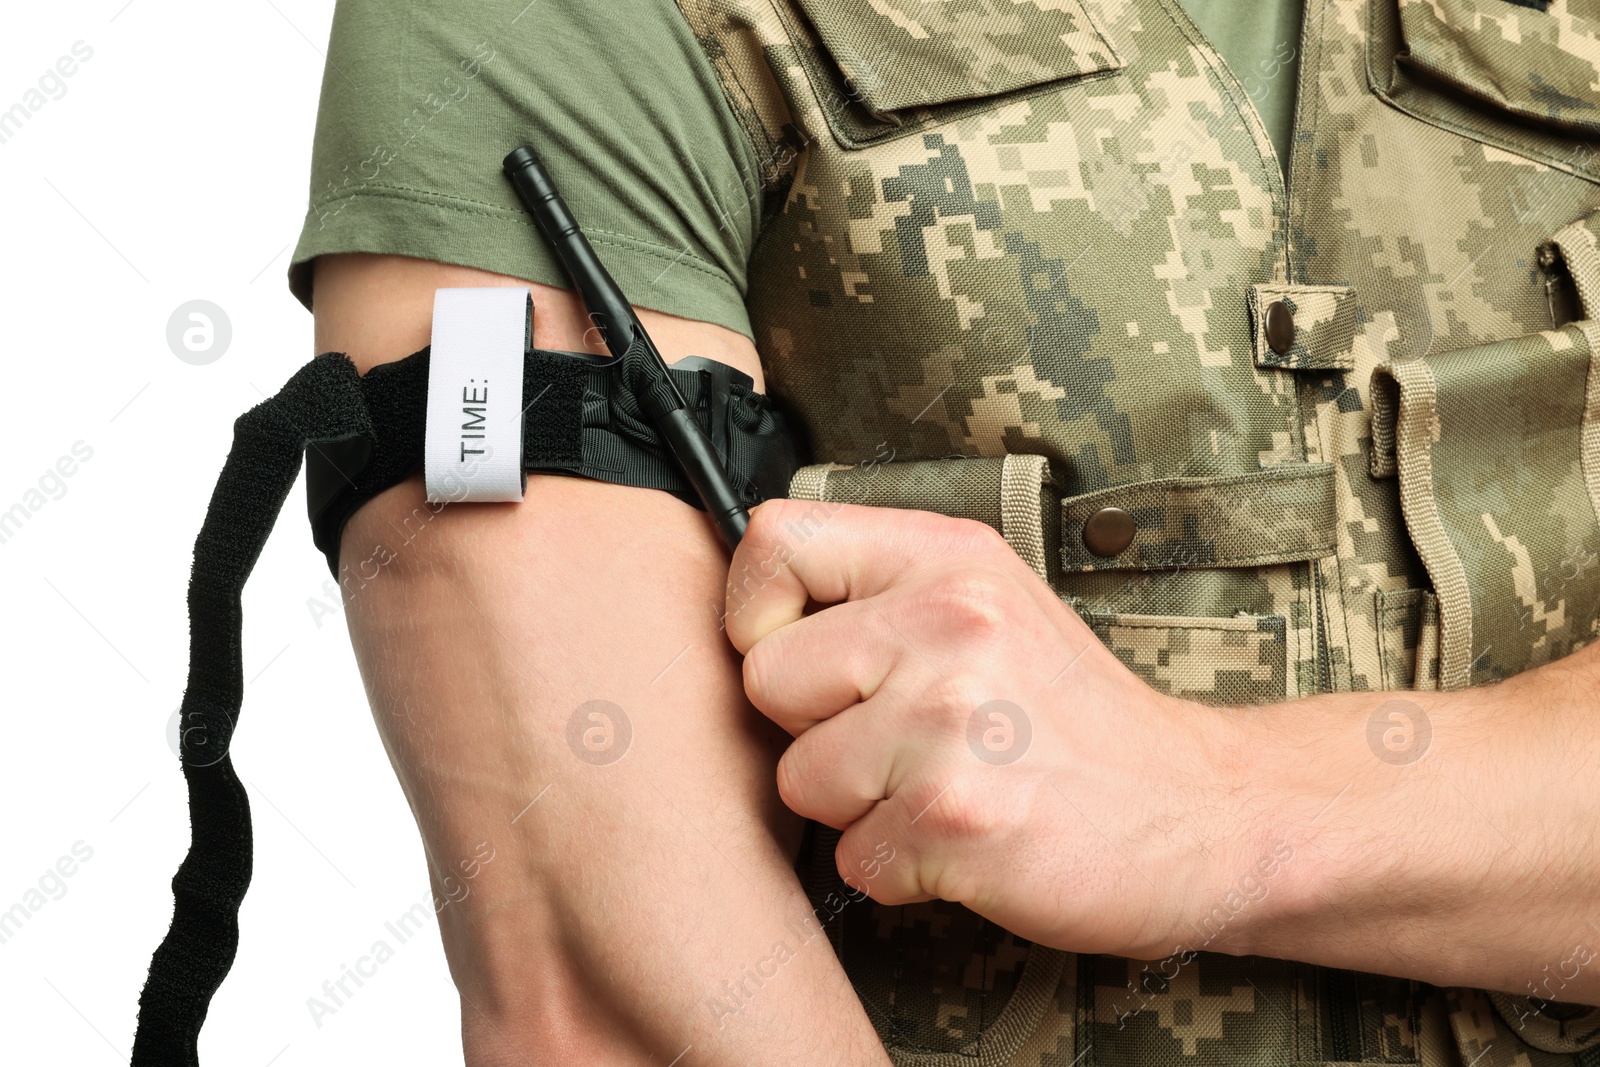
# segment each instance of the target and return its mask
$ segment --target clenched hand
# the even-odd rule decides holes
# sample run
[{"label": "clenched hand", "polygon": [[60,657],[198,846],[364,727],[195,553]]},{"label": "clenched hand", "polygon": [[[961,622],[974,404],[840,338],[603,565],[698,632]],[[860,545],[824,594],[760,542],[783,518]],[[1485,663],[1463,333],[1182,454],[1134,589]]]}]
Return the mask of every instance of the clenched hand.
[{"label": "clenched hand", "polygon": [[1163,957],[1192,930],[1188,921],[1258,852],[1268,851],[1230,806],[1231,721],[1216,709],[1163,696],[1134,676],[989,526],[926,512],[776,499],[759,506],[731,565],[727,604],[727,635],[744,656],[744,686],[753,705],[796,737],[777,767],[780,796],[795,812],[844,831],[836,857],[840,872],[883,904],[938,898],[964,904],[1018,934],[1055,947],[1145,958]]}]

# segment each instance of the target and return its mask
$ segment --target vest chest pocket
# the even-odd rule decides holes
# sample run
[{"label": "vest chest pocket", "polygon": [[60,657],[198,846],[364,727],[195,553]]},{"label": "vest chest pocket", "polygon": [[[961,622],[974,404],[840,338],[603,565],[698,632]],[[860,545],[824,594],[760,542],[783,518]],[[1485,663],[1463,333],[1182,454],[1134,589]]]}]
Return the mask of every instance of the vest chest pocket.
[{"label": "vest chest pocket", "polygon": [[1407,50],[1404,61],[1413,68],[1527,120],[1591,134],[1600,132],[1600,20],[1585,16],[1583,3],[1506,4],[1505,0],[1400,0],[1399,13]]},{"label": "vest chest pocket", "polygon": [[[1130,670],[1159,692],[1214,704],[1272,703],[1315,690],[1315,650],[1310,586],[1294,579],[1291,567],[1333,553],[1332,513],[1333,471],[1327,463],[1278,468],[1219,478],[1162,479],[1061,499],[1042,455],[1016,455],[903,461],[856,465],[822,464],[801,468],[790,483],[791,498],[926,510],[983,522],[995,528],[1040,578],[1046,581]],[[1062,591],[1088,572],[1121,590],[1144,588],[1152,571],[1192,571],[1198,568],[1217,581],[1190,597],[1167,598],[1202,611],[1223,604],[1223,614],[1151,614],[1108,605],[1130,597]],[[1084,519],[1110,503],[1126,509],[1137,528],[1120,554],[1102,559],[1085,550]]]},{"label": "vest chest pocket", "polygon": [[1096,636],[1129,668],[1157,691],[1183,698],[1224,705],[1267,704],[1284,700],[1289,693],[1287,673],[1290,665],[1286,619],[1281,615],[1240,615],[1228,617],[1188,617],[1096,612],[1079,608],[1079,612]]},{"label": "vest chest pocket", "polygon": [[1600,636],[1600,320],[1600,216],[1600,212],[1560,230],[1553,239],[1568,266],[1588,317],[1562,328],[1380,365],[1373,371],[1372,476],[1397,478],[1406,525],[1432,580],[1438,607],[1439,688],[1452,689],[1494,681],[1567,655]]},{"label": "vest chest pocket", "polygon": [[805,21],[797,20],[780,5],[799,59],[811,79],[829,125],[844,148],[860,148],[1032,93],[1049,90],[1065,80],[1114,73],[1125,64],[1078,0],[834,0],[794,0]]},{"label": "vest chest pocket", "polygon": [[1439,688],[1450,689],[1489,683],[1574,652],[1600,633],[1600,534],[1596,506],[1600,499],[1600,435],[1596,430],[1591,365],[1600,341],[1600,326],[1586,321],[1566,328],[1379,366],[1374,372],[1373,475],[1398,478],[1405,523],[1434,584],[1439,610]]},{"label": "vest chest pocket", "polygon": [[1600,178],[1600,19],[1591,0],[1376,0],[1370,6],[1368,77],[1372,89],[1389,103],[1425,121],[1484,143],[1496,145],[1593,178]]}]

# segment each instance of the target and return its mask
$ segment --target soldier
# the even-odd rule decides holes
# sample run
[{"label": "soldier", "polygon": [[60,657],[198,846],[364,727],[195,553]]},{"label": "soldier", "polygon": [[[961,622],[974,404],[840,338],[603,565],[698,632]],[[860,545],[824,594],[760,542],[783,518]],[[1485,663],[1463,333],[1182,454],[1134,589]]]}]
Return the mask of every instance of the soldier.
[{"label": "soldier", "polygon": [[[694,352],[743,368],[787,407],[811,454],[784,500],[761,505],[730,568],[702,515],[654,491],[537,475],[520,507],[452,508],[400,538],[422,499],[420,476],[370,501],[344,529],[340,566],[384,559],[348,601],[351,634],[381,732],[425,840],[436,890],[486,836],[499,856],[440,917],[471,1062],[964,1064],[1589,1063],[1600,1040],[1595,812],[1600,608],[1600,215],[1600,23],[1576,0],[1283,0],[1247,7],[1187,0],[628,0],[393,7],[347,0],[337,6],[317,128],[311,205],[288,280],[316,316],[316,351],[346,351],[363,370],[426,345],[435,287],[508,284],[534,291],[536,345],[602,351],[497,167],[520,140],[534,143],[668,359]],[[600,740],[571,750],[562,740],[581,709]]]}]

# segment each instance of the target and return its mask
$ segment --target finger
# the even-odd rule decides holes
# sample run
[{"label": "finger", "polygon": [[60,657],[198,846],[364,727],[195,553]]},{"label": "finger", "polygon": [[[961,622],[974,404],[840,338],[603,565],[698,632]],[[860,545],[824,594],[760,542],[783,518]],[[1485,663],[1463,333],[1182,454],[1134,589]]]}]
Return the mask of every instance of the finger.
[{"label": "finger", "polygon": [[772,631],[802,618],[809,599],[828,604],[871,597],[896,583],[911,569],[983,541],[1004,542],[984,524],[910,509],[880,508],[838,503],[778,499],[767,501],[752,511],[750,524],[731,562],[726,597],[726,627],[731,642],[743,653]]},{"label": "finger", "polygon": [[904,644],[875,605],[858,601],[833,606],[794,622],[760,639],[746,654],[743,667],[744,688],[751,704],[796,737],[821,721],[870,699],[904,656]]},{"label": "finger", "polygon": [[837,868],[846,887],[857,900],[866,895],[879,903],[895,905],[915,903],[936,899],[934,894],[921,890],[916,884],[912,855],[886,836],[856,835],[847,854],[843,836],[835,854]]},{"label": "finger", "polygon": [[914,903],[935,898],[935,894],[926,884],[921,868],[923,862],[907,819],[899,806],[891,798],[879,802],[865,815],[850,824],[841,835],[835,854],[836,867],[850,889],[866,894],[879,903],[889,905]]},{"label": "finger", "polygon": [[897,780],[897,768],[914,762],[928,740],[914,729],[915,705],[892,681],[869,700],[807,730],[792,743],[777,764],[777,782],[781,800],[797,814],[840,830],[864,817],[875,805],[890,795]]},{"label": "finger", "polygon": [[983,801],[984,783],[963,766],[964,755],[951,754],[939,761],[909,761],[904,780],[893,782],[888,796],[843,831],[835,856],[841,875],[854,871],[859,879],[876,862],[882,869],[862,887],[881,904],[901,904],[936,898],[967,904],[976,903],[978,876],[993,873],[973,869],[972,855],[993,855],[993,849],[983,847],[993,835],[1005,833],[1005,816],[992,802]]}]

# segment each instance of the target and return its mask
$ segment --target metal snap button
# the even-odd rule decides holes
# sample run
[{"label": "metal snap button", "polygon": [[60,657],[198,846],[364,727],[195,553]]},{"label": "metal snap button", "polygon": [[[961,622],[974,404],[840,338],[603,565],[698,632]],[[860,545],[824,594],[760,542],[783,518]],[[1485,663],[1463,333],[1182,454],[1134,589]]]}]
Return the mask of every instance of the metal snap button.
[{"label": "metal snap button", "polygon": [[1129,512],[1114,506],[1100,509],[1088,518],[1083,527],[1082,539],[1087,550],[1097,557],[1106,558],[1112,557],[1124,551],[1132,542],[1136,529],[1135,521]]},{"label": "metal snap button", "polygon": [[1264,311],[1264,332],[1269,347],[1277,354],[1282,355],[1288,352],[1294,342],[1296,330],[1292,312],[1285,302],[1280,300],[1272,302]]}]

